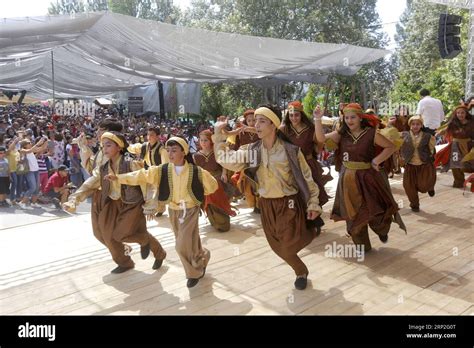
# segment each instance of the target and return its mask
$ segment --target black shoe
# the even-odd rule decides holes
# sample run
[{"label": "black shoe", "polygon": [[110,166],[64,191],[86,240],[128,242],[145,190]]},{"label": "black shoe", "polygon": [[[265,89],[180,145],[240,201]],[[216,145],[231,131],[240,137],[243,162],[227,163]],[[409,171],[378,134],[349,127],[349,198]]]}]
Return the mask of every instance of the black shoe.
[{"label": "black shoe", "polygon": [[143,246],[142,245],[140,250],[142,259],[146,259],[149,256],[150,252],[150,244],[148,243],[147,245]]},{"label": "black shoe", "polygon": [[56,209],[62,209],[60,202],[61,201],[57,198],[53,198],[52,201],[55,206]]},{"label": "black shoe", "polygon": [[259,208],[255,207],[253,211],[253,213],[257,214],[261,214],[261,212]]},{"label": "black shoe", "polygon": [[435,191],[433,190],[429,191],[428,190],[428,195],[431,197],[435,196]]},{"label": "black shoe", "polygon": [[113,274],[119,274],[127,271],[134,268],[134,266],[127,267],[119,266],[117,267],[110,272]]},{"label": "black shoe", "polygon": [[411,210],[414,212],[420,212],[420,211],[419,207],[411,207]]},{"label": "black shoe", "polygon": [[199,280],[199,278],[191,278],[187,280],[187,287],[190,288],[191,288],[198,284]]},{"label": "black shoe", "polygon": [[303,277],[297,277],[294,283],[295,288],[299,290],[304,290],[307,286],[307,276]]},{"label": "black shoe", "polygon": [[154,263],[152,267],[153,270],[157,270],[158,269],[162,266],[163,260],[162,258],[161,260],[155,259]]},{"label": "black shoe", "polygon": [[385,244],[386,242],[387,244],[388,238],[388,234],[387,234],[383,236],[381,235],[379,235],[379,238],[381,242]]}]

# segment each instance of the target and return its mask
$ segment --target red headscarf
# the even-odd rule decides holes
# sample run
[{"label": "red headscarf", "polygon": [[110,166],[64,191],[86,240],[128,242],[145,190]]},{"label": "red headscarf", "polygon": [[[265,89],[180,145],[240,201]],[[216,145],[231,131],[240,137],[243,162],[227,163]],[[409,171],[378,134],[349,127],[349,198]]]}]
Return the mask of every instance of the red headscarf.
[{"label": "red headscarf", "polygon": [[376,128],[380,123],[380,119],[374,114],[365,114],[361,106],[357,103],[351,103],[344,106],[343,112],[351,111],[356,113],[361,119],[366,119],[371,127]]},{"label": "red headscarf", "polygon": [[299,112],[303,111],[303,106],[301,102],[299,101],[293,101],[288,104],[288,109],[292,108],[296,111],[300,111]]},{"label": "red headscarf", "polygon": [[253,109],[249,109],[245,111],[243,115],[245,119],[248,115],[251,115],[255,113],[255,110]]}]

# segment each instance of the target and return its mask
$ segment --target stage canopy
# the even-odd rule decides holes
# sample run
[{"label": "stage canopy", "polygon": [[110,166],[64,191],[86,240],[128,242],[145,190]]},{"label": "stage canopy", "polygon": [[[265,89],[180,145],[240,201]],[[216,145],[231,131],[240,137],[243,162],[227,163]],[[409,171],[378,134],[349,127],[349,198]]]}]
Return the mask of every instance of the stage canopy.
[{"label": "stage canopy", "polygon": [[0,19],[0,89],[25,89],[31,95],[41,98],[51,98],[53,85],[52,74],[54,70],[54,86],[56,97],[94,97],[107,95],[122,90],[129,90],[134,86],[156,83],[156,80],[182,82],[225,82],[252,81],[263,85],[283,83],[290,81],[323,82],[327,75],[333,73],[345,75],[355,74],[363,65],[381,58],[390,53],[389,51],[342,44],[330,44],[276,39],[218,32],[172,25],[108,12],[98,12],[69,15]]}]

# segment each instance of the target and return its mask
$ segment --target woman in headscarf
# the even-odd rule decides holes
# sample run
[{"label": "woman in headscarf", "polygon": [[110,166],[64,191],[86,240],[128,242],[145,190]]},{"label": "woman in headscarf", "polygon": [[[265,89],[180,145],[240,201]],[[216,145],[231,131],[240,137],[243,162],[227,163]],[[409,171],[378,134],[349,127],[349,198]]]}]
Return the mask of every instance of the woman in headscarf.
[{"label": "woman in headscarf", "polygon": [[435,165],[442,164],[444,172],[451,169],[454,177],[453,188],[464,188],[464,173],[470,173],[474,172],[474,161],[469,154],[473,152],[474,142],[474,120],[465,105],[458,105],[453,111],[449,121],[445,127],[441,126],[437,133],[439,135],[445,135],[446,140],[449,142],[447,146],[437,153],[435,157]]},{"label": "woman in headscarf", "polygon": [[[338,144],[342,162],[334,205],[330,218],[336,221],[346,220],[347,231],[356,245],[358,252],[366,252],[372,249],[368,233],[368,225],[378,235],[380,240],[385,244],[388,240],[388,234],[393,218],[403,230],[405,227],[398,212],[398,206],[393,197],[386,176],[381,171],[380,165],[391,156],[395,149],[395,145],[376,131],[380,121],[376,115],[365,114],[359,104],[351,103],[344,107],[343,111],[344,115],[342,124],[339,130],[324,134],[321,122],[322,112],[318,105],[313,113],[317,138],[319,142],[325,142],[328,138]],[[383,150],[379,153],[375,153],[377,146]]]},{"label": "woman in headscarf", "polygon": [[323,144],[318,144],[315,134],[315,129],[314,125],[308,118],[303,109],[303,105],[298,101],[289,102],[288,111],[284,119],[283,124],[280,128],[281,130],[293,144],[300,147],[311,170],[313,179],[318,186],[319,190],[319,203],[322,207],[328,200],[328,196],[324,188],[325,183],[328,181],[327,176],[323,176],[323,171],[317,159],[317,153],[321,151],[323,147]]},{"label": "woman in headscarf", "polygon": [[227,232],[230,228],[230,216],[234,216],[237,214],[231,209],[230,202],[230,189],[226,192],[225,188],[228,184],[227,170],[217,163],[215,154],[213,150],[213,143],[211,138],[213,133],[209,130],[205,130],[199,133],[199,140],[200,150],[193,154],[193,159],[195,164],[211,173],[213,177],[217,180],[219,187],[213,194],[206,196],[203,208],[212,226],[220,232]]}]

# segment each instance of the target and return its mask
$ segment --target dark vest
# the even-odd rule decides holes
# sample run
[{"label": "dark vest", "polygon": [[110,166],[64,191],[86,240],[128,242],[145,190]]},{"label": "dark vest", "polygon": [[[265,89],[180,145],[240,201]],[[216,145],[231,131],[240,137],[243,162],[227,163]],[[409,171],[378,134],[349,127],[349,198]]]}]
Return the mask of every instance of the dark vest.
[{"label": "dark vest", "polygon": [[[188,191],[192,199],[196,204],[200,205],[204,200],[204,187],[202,181],[202,170],[197,166],[188,163],[189,168],[188,175]],[[171,170],[169,170],[169,164],[167,163],[160,166],[160,176],[161,178],[159,188],[158,201],[165,204],[169,203],[171,199],[171,195],[173,187],[172,174],[173,174]]]},{"label": "dark vest", "polygon": [[[153,156],[150,156],[151,161],[151,165],[157,166],[161,164],[161,159],[160,150],[162,146],[161,143],[157,142],[154,146],[150,148],[149,143],[147,142],[142,145],[140,154],[140,158],[144,161],[147,151],[151,151],[152,155]],[[144,166],[146,170],[149,167],[145,161]]]},{"label": "dark vest", "polygon": [[[301,195],[304,205],[305,210],[310,197],[310,192],[298,161],[298,153],[300,149],[299,147],[283,140],[283,144],[289,163],[289,168],[295,179],[298,189],[298,194]],[[248,151],[254,151],[257,155],[256,163],[250,163],[248,168],[244,169],[244,173],[251,181],[254,186],[258,185],[258,180],[257,171],[262,161],[261,148],[262,141],[260,140],[253,143],[248,146]],[[315,220],[306,220],[306,224],[308,228],[319,228],[324,225],[324,223],[320,216]]]},{"label": "dark vest", "polygon": [[[141,203],[144,201],[142,192],[140,186],[121,185],[121,199],[123,203],[128,204],[136,204]],[[108,174],[109,168],[109,160],[100,168],[101,180],[101,194],[102,206],[104,206],[109,195],[110,187],[110,181],[103,178]],[[119,172],[116,174],[122,174],[131,172],[131,159],[125,158],[127,157],[122,157],[119,166]]]},{"label": "dark vest", "polygon": [[[415,151],[415,147],[410,132],[402,132],[402,136],[404,140],[403,144],[399,152],[407,165],[412,159]],[[433,161],[433,155],[430,151],[429,144],[431,138],[431,134],[422,131],[422,138],[419,144],[418,149],[419,157],[423,163],[428,163]]]}]

